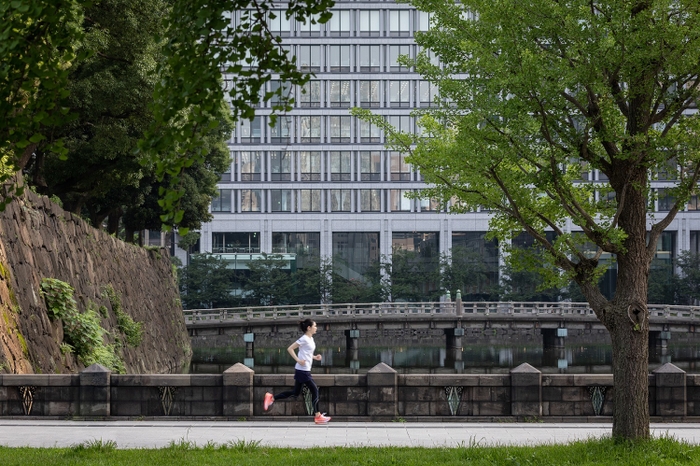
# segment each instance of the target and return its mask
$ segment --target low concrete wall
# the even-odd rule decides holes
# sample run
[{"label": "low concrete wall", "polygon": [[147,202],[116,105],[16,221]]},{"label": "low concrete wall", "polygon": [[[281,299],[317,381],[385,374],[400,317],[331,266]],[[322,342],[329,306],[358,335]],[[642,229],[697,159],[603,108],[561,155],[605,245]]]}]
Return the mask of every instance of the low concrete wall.
[{"label": "low concrete wall", "polygon": [[[548,375],[527,364],[514,368],[509,375],[435,374],[399,374],[383,362],[363,374],[314,375],[321,392],[321,408],[338,420],[460,420],[517,421],[548,420],[560,422],[573,421],[606,421],[613,414],[613,375],[561,374]],[[309,399],[277,401],[268,412],[263,412],[262,401],[267,391],[278,393],[294,385],[292,374],[256,375],[250,368],[238,363],[221,374],[117,375],[96,364],[75,375],[0,375],[0,416],[67,418],[112,418],[267,419],[288,420],[306,417],[310,408]],[[700,394],[700,375],[689,375],[669,362],[649,375],[650,412],[655,420],[700,421]]]}]

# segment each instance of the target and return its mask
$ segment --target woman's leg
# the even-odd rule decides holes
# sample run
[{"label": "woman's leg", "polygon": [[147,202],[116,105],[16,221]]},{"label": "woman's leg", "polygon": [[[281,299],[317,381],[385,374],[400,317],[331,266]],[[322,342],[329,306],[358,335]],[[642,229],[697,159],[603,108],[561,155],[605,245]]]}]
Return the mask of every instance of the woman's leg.
[{"label": "woman's leg", "polygon": [[308,381],[304,382],[310,391],[312,397],[313,413],[315,414],[320,413],[318,405],[319,405],[319,392],[318,388],[313,379],[309,379]]},{"label": "woman's leg", "polygon": [[303,384],[299,382],[295,381],[295,385],[293,389],[292,390],[288,390],[279,394],[273,396],[275,401],[277,400],[284,399],[292,397],[296,398],[300,394],[302,387]]}]

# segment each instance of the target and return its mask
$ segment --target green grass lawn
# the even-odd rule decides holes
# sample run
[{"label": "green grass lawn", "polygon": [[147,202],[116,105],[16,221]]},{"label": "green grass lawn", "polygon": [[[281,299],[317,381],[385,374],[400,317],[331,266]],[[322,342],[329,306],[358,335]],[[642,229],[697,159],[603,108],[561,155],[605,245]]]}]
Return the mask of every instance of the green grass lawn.
[{"label": "green grass lawn", "polygon": [[580,442],[567,445],[557,445],[534,447],[485,447],[466,445],[456,448],[401,448],[397,447],[377,448],[317,448],[305,449],[271,448],[263,447],[254,442],[237,442],[226,445],[208,445],[201,447],[186,443],[174,444],[167,448],[122,450],[112,443],[93,442],[68,448],[51,448],[45,449],[0,447],[0,466],[23,465],[57,466],[64,465],[198,465],[220,465],[230,466],[253,465],[277,466],[376,465],[426,466],[434,464],[449,465],[632,465],[639,466],[689,464],[700,464],[700,447],[682,443],[666,437],[646,442],[632,443],[617,443],[609,439]]}]

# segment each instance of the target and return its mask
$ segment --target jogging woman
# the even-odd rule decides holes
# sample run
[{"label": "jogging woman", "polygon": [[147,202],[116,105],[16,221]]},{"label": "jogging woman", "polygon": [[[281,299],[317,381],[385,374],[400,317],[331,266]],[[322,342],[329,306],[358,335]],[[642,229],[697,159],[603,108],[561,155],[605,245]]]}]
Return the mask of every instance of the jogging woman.
[{"label": "jogging woman", "polygon": [[[317,330],[317,324],[308,318],[300,323],[301,330],[304,334],[295,342],[287,348],[288,352],[296,362],[295,367],[295,385],[293,389],[274,395],[269,392],[265,394],[264,403],[264,409],[266,412],[275,401],[292,397],[296,398],[301,392],[303,384],[311,391],[313,408],[315,415],[314,420],[316,424],[327,424],[332,418],[320,412],[318,407],[319,399],[319,391],[311,375],[311,368],[314,360],[321,361],[322,357],[321,354],[314,355],[315,347],[315,343],[313,337]],[[298,354],[294,353],[298,348]]]}]

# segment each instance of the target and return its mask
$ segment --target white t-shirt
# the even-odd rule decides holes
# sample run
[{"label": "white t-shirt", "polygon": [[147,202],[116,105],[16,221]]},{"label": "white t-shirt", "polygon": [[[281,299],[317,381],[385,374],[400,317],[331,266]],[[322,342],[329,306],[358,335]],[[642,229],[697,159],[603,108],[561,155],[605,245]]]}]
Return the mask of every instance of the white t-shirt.
[{"label": "white t-shirt", "polygon": [[295,342],[299,345],[297,357],[301,360],[306,361],[306,365],[303,366],[298,363],[295,364],[295,369],[306,371],[310,371],[313,363],[313,357],[315,349],[315,343],[312,337],[310,337],[304,334]]}]

